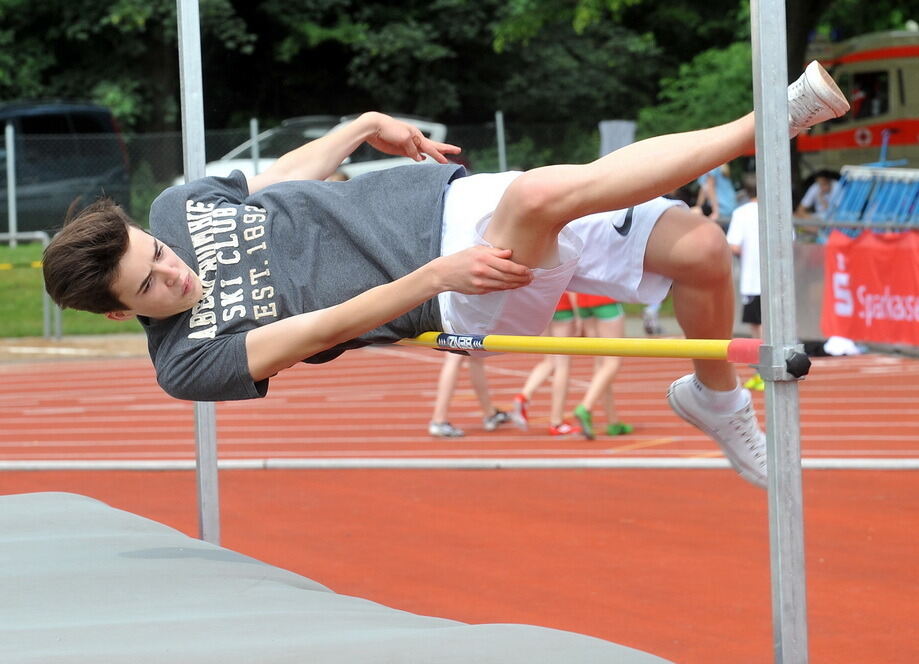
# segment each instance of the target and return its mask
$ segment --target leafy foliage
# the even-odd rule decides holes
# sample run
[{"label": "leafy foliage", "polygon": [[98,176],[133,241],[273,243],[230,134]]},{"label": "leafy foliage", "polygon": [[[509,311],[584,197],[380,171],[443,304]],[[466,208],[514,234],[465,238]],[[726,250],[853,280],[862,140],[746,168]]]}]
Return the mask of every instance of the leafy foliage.
[{"label": "leafy foliage", "polygon": [[330,61],[328,75],[334,78],[339,67],[350,88],[374,108],[445,118],[462,116],[465,121],[488,118],[497,107],[514,116],[534,120],[596,118],[611,113],[634,118],[638,106],[652,99],[658,50],[651,37],[622,28],[613,22],[589,23],[583,16],[598,16],[609,7],[629,6],[638,0],[586,3],[576,12],[547,12],[544,20],[552,23],[526,41],[506,39],[497,53],[490,37],[504,25],[498,19],[516,8],[529,18],[545,0],[505,3],[498,0],[438,0],[434,2],[402,2],[397,6],[348,0],[265,0],[262,13],[278,24],[277,33],[285,35],[274,47],[276,59],[294,63],[319,47],[339,56]]},{"label": "leafy foliage", "polygon": [[677,76],[661,79],[660,102],[655,106],[644,108],[639,115],[638,137],[696,129],[730,121],[750,111],[753,106],[752,83],[752,54],[749,42],[738,42],[723,49],[711,49],[696,56],[690,63],[680,66]]},{"label": "leafy foliage", "polygon": [[817,33],[828,39],[838,40],[869,32],[905,29],[908,20],[919,20],[919,0],[877,0],[867,3],[856,0],[837,0],[831,2],[821,17],[817,26]]},{"label": "leafy foliage", "polygon": [[509,54],[519,60],[520,65],[509,73],[497,101],[499,107],[511,114],[532,120],[596,122],[600,118],[636,119],[639,109],[653,101],[656,87],[656,73],[660,66],[661,52],[651,36],[639,34],[610,23],[591,26],[578,35],[570,26],[561,24],[553,26],[546,36],[534,37],[527,46],[517,45],[510,47]]},{"label": "leafy foliage", "polygon": [[[200,0],[207,125],[220,128],[256,114],[265,122],[308,113],[344,114],[372,108],[430,116],[448,121],[485,122],[500,108],[511,122],[568,120],[588,126],[604,118],[637,118],[642,107],[642,131],[666,130],[712,123],[748,106],[745,45],[749,40],[748,0],[470,0],[403,0],[398,3],[364,0]],[[175,0],[42,0],[0,0],[0,97],[6,100],[48,98],[90,99],[112,107],[124,127],[143,130],[175,129],[179,123]],[[790,72],[799,67],[809,36],[814,32],[840,38],[869,30],[903,27],[907,19],[919,16],[919,0],[797,0],[787,3]]]},{"label": "leafy foliage", "polygon": [[504,4],[501,20],[495,31],[495,47],[499,52],[504,50],[512,43],[527,43],[538,35],[548,26],[555,26],[562,23],[570,24],[576,33],[580,34],[588,27],[599,23],[609,16],[614,19],[618,19],[625,8],[641,3],[642,0],[580,0],[576,2],[553,0],[510,0]]},{"label": "leafy foliage", "polygon": [[[475,72],[495,66],[487,61],[491,45],[481,35],[489,35],[497,0],[472,3],[459,0],[416,1],[394,4],[343,0],[264,0],[258,14],[276,27],[275,32],[284,36],[273,46],[273,58],[286,63],[308,61],[311,53],[321,48],[326,55],[323,64],[327,78],[344,78],[349,86],[360,93],[359,98],[382,110],[441,117],[459,111],[463,104],[464,88],[475,89]],[[340,110],[354,111],[363,109],[349,108]]]},{"label": "leafy foliage", "polygon": [[[178,89],[176,62],[176,5],[174,0],[118,0],[100,3],[93,0],[48,0],[38,3],[21,0],[0,0],[0,44],[7,47],[0,49],[0,96],[4,99],[54,98],[87,99],[111,106],[124,124],[174,124],[176,117],[176,93]],[[200,13],[204,30],[218,34],[225,47],[247,48],[254,38],[236,16],[229,0],[201,0]]]},{"label": "leafy foliage", "polygon": [[[518,0],[511,3],[497,31],[497,46],[507,49],[513,41],[532,43],[544,34],[552,34],[557,41],[560,21],[569,21],[579,35],[588,36],[593,31],[607,35],[599,49],[605,56],[603,76],[621,83],[621,90],[630,96],[634,107],[630,113],[623,103],[600,104],[594,99],[583,99],[593,108],[606,110],[602,117],[641,118],[639,132],[641,136],[700,127],[734,118],[751,107],[750,77],[749,14],[746,3],[735,0],[713,0],[701,6],[698,2],[675,0],[648,0],[617,2],[583,0],[573,3],[562,0]],[[552,72],[540,85],[551,90],[552,81],[566,80]],[[616,99],[617,86],[606,84],[607,99]],[[562,59],[550,56],[549,61],[557,66]],[[584,79],[584,73],[578,70],[576,76]]]}]

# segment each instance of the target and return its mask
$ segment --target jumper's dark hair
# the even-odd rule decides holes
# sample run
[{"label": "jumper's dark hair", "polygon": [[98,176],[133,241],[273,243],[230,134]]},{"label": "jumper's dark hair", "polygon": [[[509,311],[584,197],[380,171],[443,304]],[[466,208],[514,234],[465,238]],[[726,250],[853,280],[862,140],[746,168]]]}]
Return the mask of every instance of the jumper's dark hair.
[{"label": "jumper's dark hair", "polygon": [[128,248],[128,229],[132,226],[139,227],[111,198],[101,198],[74,216],[75,204],[71,206],[63,227],[44,251],[43,268],[45,287],[52,300],[61,307],[101,313],[128,309],[112,292],[112,284],[117,275],[118,265]]}]

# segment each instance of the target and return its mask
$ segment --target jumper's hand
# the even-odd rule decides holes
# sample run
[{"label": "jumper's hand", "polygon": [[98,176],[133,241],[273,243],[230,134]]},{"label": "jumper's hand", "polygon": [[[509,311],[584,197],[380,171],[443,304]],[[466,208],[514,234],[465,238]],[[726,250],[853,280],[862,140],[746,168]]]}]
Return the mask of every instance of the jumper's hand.
[{"label": "jumper's hand", "polygon": [[512,252],[508,250],[482,246],[475,246],[459,252],[439,258],[438,272],[445,285],[444,290],[454,291],[466,294],[482,294],[497,291],[518,288],[529,284],[533,278],[530,268],[510,260]]},{"label": "jumper's hand", "polygon": [[400,156],[405,156],[418,161],[424,161],[424,154],[429,156],[440,163],[448,163],[445,154],[458,154],[462,150],[457,146],[433,141],[427,138],[417,127],[382,114],[377,114],[378,129],[375,134],[365,140],[372,146],[385,153]]}]

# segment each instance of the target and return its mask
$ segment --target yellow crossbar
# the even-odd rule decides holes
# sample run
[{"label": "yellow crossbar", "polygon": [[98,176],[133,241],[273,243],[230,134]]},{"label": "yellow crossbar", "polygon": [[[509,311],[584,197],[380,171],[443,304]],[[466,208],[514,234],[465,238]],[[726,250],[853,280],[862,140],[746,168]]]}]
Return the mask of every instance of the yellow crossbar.
[{"label": "yellow crossbar", "polygon": [[415,338],[401,340],[399,344],[449,350],[476,350],[544,354],[635,357],[659,357],[726,360],[730,362],[756,364],[759,360],[760,339],[703,340],[694,339],[553,337],[548,336],[472,335],[426,332]]}]

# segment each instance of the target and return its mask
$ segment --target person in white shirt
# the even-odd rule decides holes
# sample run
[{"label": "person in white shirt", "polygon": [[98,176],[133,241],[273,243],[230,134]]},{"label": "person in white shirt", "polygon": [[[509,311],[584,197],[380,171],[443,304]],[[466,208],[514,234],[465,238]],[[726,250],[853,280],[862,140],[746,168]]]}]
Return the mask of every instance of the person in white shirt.
[{"label": "person in white shirt", "polygon": [[805,218],[814,217],[825,219],[832,199],[836,194],[839,188],[839,181],[828,172],[822,171],[817,174],[813,183],[808,187],[795,212],[796,216]]},{"label": "person in white shirt", "polygon": [[[758,208],[755,174],[747,174],[744,178],[743,187],[750,201],[736,208],[732,214],[727,233],[727,241],[733,254],[740,258],[740,276],[739,291],[743,302],[742,322],[749,324],[752,338],[761,338],[761,293]],[[756,374],[743,385],[748,389],[764,390],[764,382],[759,374]]]}]

